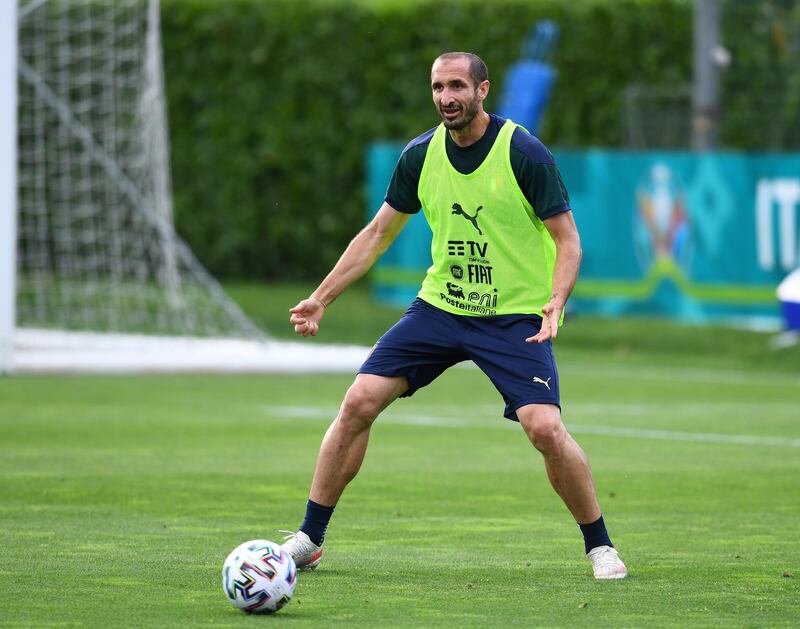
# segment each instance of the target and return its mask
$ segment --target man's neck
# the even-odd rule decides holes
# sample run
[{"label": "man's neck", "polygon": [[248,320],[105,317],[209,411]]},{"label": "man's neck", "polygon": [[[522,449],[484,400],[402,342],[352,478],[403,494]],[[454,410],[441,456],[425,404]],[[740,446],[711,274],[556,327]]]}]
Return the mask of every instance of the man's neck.
[{"label": "man's neck", "polygon": [[456,145],[462,148],[468,147],[478,141],[484,134],[490,122],[490,117],[483,109],[467,126],[459,130],[449,130],[450,136]]}]

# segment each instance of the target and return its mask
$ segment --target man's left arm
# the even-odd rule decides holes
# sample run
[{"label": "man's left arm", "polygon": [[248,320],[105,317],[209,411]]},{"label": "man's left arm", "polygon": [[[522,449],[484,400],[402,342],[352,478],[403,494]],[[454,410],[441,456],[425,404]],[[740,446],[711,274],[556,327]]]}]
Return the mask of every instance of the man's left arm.
[{"label": "man's left arm", "polygon": [[555,242],[556,248],[556,257],[553,275],[553,289],[549,302],[542,307],[544,316],[540,331],[534,336],[527,338],[525,342],[534,342],[541,343],[557,336],[559,323],[564,307],[577,279],[582,253],[578,231],[571,211],[564,211],[543,220],[545,226]]}]

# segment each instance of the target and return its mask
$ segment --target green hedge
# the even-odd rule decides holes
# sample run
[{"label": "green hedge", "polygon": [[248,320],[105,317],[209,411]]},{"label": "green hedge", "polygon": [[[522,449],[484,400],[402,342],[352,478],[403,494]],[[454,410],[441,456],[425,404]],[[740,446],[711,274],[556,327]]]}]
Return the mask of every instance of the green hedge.
[{"label": "green hedge", "polygon": [[474,50],[486,59],[497,95],[506,67],[516,59],[528,29],[537,19],[550,18],[560,23],[561,38],[554,61],[560,74],[540,137],[547,143],[561,146],[620,145],[623,140],[621,92],[631,82],[660,85],[686,84],[691,78],[691,3],[687,0],[538,0],[366,2],[251,0],[162,0],[162,25],[172,147],[173,178],[177,226],[204,263],[218,276],[274,279],[291,278],[320,279],[364,221],[364,151],[376,139],[410,139],[437,123],[428,88],[430,61],[445,50]]},{"label": "green hedge", "polygon": [[722,146],[755,150],[800,150],[800,3],[795,0],[727,0],[723,5],[722,21],[723,41],[732,52],[732,65],[722,76],[722,121],[720,136]]}]

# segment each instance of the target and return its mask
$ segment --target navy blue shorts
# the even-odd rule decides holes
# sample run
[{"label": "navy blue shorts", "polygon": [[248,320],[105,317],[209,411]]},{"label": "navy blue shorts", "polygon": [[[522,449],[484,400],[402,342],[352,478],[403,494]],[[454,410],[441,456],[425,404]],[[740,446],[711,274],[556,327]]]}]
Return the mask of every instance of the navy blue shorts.
[{"label": "navy blue shorts", "polygon": [[407,397],[430,383],[448,368],[461,361],[472,360],[490,379],[505,401],[504,417],[518,421],[516,410],[524,405],[538,403],[560,405],[558,374],[550,341],[542,343],[526,343],[525,338],[535,335],[541,327],[541,318],[536,315],[503,315],[476,317],[448,313],[417,298],[395,325],[380,338],[372,352],[360,368],[358,373],[394,377],[405,376],[410,388],[400,397]]}]

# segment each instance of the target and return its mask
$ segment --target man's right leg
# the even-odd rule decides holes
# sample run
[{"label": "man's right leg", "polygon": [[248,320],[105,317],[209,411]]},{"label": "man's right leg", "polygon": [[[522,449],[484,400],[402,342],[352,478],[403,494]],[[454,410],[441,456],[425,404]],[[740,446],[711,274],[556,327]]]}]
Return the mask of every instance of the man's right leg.
[{"label": "man's right leg", "polygon": [[408,385],[405,377],[387,377],[369,374],[359,374],[347,392],[336,418],[326,432],[320,448],[310,492],[310,499],[318,504],[335,506],[347,484],[355,477],[363,461],[367,446],[371,427],[380,412],[407,390]]},{"label": "man's right leg", "polygon": [[387,406],[408,389],[406,377],[387,377],[369,374],[359,374],[346,394],[337,416],[325,434],[319,451],[304,522],[297,533],[293,534],[284,545],[293,557],[299,569],[314,569],[321,560],[324,535],[334,508],[348,483],[356,476],[364,459],[372,423]]}]

